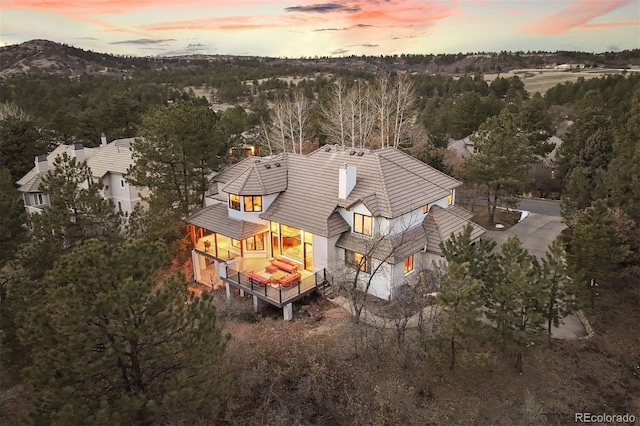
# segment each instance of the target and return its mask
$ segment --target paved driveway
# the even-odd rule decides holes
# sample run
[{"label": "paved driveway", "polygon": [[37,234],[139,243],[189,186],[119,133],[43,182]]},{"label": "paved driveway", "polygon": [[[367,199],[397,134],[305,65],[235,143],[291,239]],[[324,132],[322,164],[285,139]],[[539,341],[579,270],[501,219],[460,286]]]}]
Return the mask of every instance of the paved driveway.
[{"label": "paved driveway", "polygon": [[518,235],[523,246],[533,255],[541,259],[545,255],[547,248],[566,226],[562,221],[562,218],[557,216],[549,216],[533,213],[529,213],[529,215],[522,221],[508,229],[503,231],[489,230],[484,238],[490,238],[496,241],[500,246],[510,235]]}]

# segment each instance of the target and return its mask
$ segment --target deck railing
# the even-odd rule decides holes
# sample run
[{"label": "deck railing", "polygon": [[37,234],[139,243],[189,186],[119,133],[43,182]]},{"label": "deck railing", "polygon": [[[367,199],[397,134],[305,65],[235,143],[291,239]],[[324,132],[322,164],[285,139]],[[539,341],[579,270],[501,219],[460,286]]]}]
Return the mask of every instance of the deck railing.
[{"label": "deck railing", "polygon": [[298,283],[294,285],[286,287],[275,284],[269,284],[261,285],[248,277],[245,271],[240,271],[231,267],[227,267],[227,279],[250,291],[255,294],[259,295],[270,301],[275,302],[281,305],[306,293],[313,289],[317,286],[317,273],[311,275],[303,279]]}]

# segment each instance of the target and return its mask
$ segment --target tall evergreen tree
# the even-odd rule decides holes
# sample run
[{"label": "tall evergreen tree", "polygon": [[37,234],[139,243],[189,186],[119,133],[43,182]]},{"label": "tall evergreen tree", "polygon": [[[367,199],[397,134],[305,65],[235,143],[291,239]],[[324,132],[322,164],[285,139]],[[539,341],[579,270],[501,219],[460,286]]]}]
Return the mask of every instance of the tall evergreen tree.
[{"label": "tall evergreen tree", "polygon": [[487,319],[493,323],[505,344],[512,347],[516,355],[516,367],[521,374],[523,366],[523,353],[531,336],[543,332],[545,321],[543,310],[545,302],[545,294],[539,283],[539,271],[534,257],[530,255],[522,246],[517,236],[511,236],[503,243],[498,263],[498,272],[495,280],[485,283],[488,299],[485,303]]},{"label": "tall evergreen tree", "polygon": [[587,290],[591,307],[595,308],[595,298],[597,291],[596,287],[612,283],[619,273],[619,266],[629,254],[629,245],[620,244],[614,228],[613,218],[604,201],[599,200],[577,217],[571,228],[570,250],[567,256],[568,263],[575,279]]},{"label": "tall evergreen tree", "polygon": [[558,327],[562,318],[571,313],[574,302],[573,293],[573,283],[568,274],[568,269],[566,263],[566,254],[560,239],[556,239],[549,247],[545,256],[542,260],[540,285],[543,287],[545,304],[544,309],[544,315],[547,322],[547,332],[550,337],[552,326]]},{"label": "tall evergreen tree", "polygon": [[90,169],[86,162],[80,162],[65,152],[54,160],[53,168],[42,179],[39,190],[49,196],[50,206],[39,213],[30,214],[28,221],[33,232],[30,244],[25,252],[24,265],[27,272],[33,277],[40,277],[48,270],[63,251],[70,249],[91,238],[97,238],[107,241],[116,241],[121,239],[122,215],[115,211],[113,204],[102,197],[103,186],[101,180],[94,180]]},{"label": "tall evergreen tree", "polygon": [[20,334],[22,341],[31,348],[31,365],[25,374],[37,395],[34,414],[35,424],[174,424],[213,423],[226,397],[226,380],[220,363],[226,342],[216,324],[216,310],[208,294],[198,298],[187,292],[183,275],[174,275],[163,278],[158,273],[169,257],[164,244],[135,240],[117,246],[92,239],[61,258],[43,280],[33,283],[35,302],[22,316]]},{"label": "tall evergreen tree", "polygon": [[469,272],[469,263],[458,264],[454,262],[449,264],[448,270],[441,269],[438,278],[441,285],[441,291],[437,299],[447,314],[446,327],[450,345],[450,370],[454,370],[456,363],[456,357],[459,340],[473,334],[480,325],[480,320],[482,301],[480,297],[481,281],[473,278]]},{"label": "tall evergreen tree", "polygon": [[463,164],[462,176],[466,181],[479,184],[483,189],[486,197],[488,214],[490,223],[494,222],[495,211],[500,198],[520,196],[528,179],[529,171],[534,163],[533,151],[526,134],[518,127],[514,117],[505,109],[497,116],[492,117],[483,123],[477,133],[472,136],[474,147],[475,155],[469,157]]},{"label": "tall evergreen tree", "polygon": [[[25,224],[26,218],[23,202],[20,196],[13,185],[12,178],[10,171],[5,168],[0,168],[0,210],[2,213],[0,215],[0,271],[11,260],[15,257],[18,248],[25,238],[26,231],[23,225]],[[2,300],[4,291],[0,295],[0,300]]]},{"label": "tall evergreen tree", "polygon": [[205,197],[210,185],[209,177],[219,164],[221,156],[225,155],[227,147],[215,112],[205,106],[198,106],[188,101],[179,101],[169,105],[154,108],[144,115],[137,137],[131,146],[135,163],[129,170],[127,178],[133,185],[149,188],[150,194],[147,198],[149,205],[147,218],[151,219],[147,231],[162,234],[176,229],[180,224],[180,218],[184,218],[196,209],[204,206]]}]

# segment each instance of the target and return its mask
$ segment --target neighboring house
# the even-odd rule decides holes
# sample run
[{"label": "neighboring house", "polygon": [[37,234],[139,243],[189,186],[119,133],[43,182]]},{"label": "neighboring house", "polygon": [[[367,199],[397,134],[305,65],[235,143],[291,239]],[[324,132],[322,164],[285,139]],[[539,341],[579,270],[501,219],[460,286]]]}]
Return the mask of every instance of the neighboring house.
[{"label": "neighboring house", "polygon": [[103,194],[104,198],[111,200],[116,210],[130,213],[141,200],[140,194],[144,194],[147,190],[130,185],[125,178],[126,170],[134,163],[129,145],[133,138],[115,140],[108,144],[103,135],[101,146],[94,148],[86,148],[79,144],[69,145],[60,145],[46,156],[40,156],[35,158],[35,167],[19,180],[17,181],[18,189],[22,194],[27,213],[37,213],[50,205],[48,195],[40,192],[40,185],[42,178],[53,166],[56,158],[66,152],[79,161],[86,161],[92,172],[94,179],[102,179],[104,187]]},{"label": "neighboring house", "polygon": [[[270,157],[250,157],[216,175],[206,206],[186,219],[194,248],[192,254],[195,281],[212,287],[223,281],[226,285],[228,298],[232,295],[231,286],[252,294],[256,306],[264,301],[283,308],[286,320],[292,317],[292,302],[357,268],[363,277],[373,276],[369,293],[388,300],[395,290],[419,270],[427,268],[443,257],[438,243],[462,230],[472,216],[470,212],[454,205],[454,191],[461,183],[414,158],[393,148],[370,150],[343,148],[331,144],[306,155],[286,153]],[[475,224],[472,239],[477,239],[486,231]]]}]

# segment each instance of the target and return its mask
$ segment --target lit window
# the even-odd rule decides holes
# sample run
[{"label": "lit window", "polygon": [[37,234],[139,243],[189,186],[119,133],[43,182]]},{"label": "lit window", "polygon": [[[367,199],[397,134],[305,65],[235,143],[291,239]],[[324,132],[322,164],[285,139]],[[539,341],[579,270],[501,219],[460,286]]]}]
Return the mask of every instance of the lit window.
[{"label": "lit window", "polygon": [[262,210],[262,197],[260,196],[244,196],[244,211],[247,212],[261,212]]},{"label": "lit window", "polygon": [[354,213],[354,223],[353,228],[354,232],[370,236],[372,235],[372,217],[356,213]]},{"label": "lit window", "polygon": [[255,251],[264,250],[264,236],[263,234],[259,234],[254,236],[253,236],[246,239],[246,247],[247,251]]},{"label": "lit window", "polygon": [[404,262],[404,274],[407,274],[413,271],[414,269],[414,255],[410,255]]},{"label": "lit window", "polygon": [[240,211],[241,210],[240,205],[240,196],[235,194],[229,194],[229,207],[234,210]]},{"label": "lit window", "polygon": [[345,250],[345,263],[350,266],[357,268],[363,272],[370,273],[370,262],[363,254],[349,250]]},{"label": "lit window", "polygon": [[233,247],[238,248],[240,248],[240,241],[235,239],[231,239],[231,243]]},{"label": "lit window", "polygon": [[451,191],[447,199],[447,202],[449,206],[453,204],[453,191]]},{"label": "lit window", "polygon": [[427,214],[428,212],[428,205],[424,205],[422,209],[423,210],[423,214]]}]

